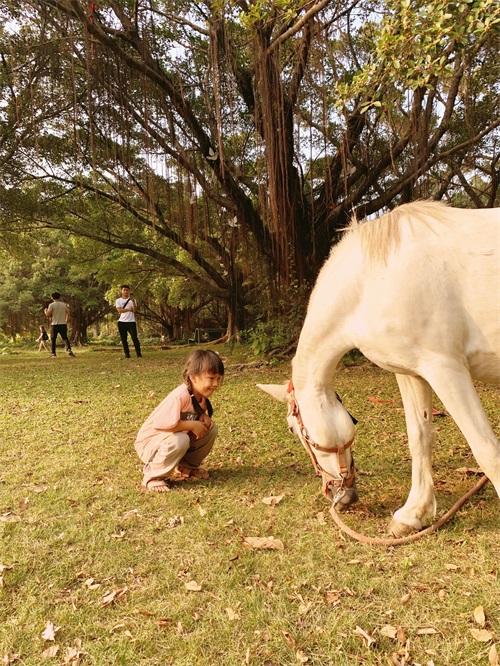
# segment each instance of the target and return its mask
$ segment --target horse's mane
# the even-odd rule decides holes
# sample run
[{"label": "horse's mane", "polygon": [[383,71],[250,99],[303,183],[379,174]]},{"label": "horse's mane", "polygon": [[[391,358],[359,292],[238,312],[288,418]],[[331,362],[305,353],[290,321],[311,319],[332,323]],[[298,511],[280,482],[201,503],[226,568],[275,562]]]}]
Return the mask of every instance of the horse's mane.
[{"label": "horse's mane", "polygon": [[386,261],[390,251],[399,247],[402,227],[406,224],[414,232],[414,223],[423,224],[427,228],[431,228],[433,222],[444,222],[450,219],[448,206],[442,202],[424,200],[402,205],[374,220],[368,220],[358,221],[355,214],[352,218],[343,239],[356,238],[361,244],[365,256],[372,261]]}]

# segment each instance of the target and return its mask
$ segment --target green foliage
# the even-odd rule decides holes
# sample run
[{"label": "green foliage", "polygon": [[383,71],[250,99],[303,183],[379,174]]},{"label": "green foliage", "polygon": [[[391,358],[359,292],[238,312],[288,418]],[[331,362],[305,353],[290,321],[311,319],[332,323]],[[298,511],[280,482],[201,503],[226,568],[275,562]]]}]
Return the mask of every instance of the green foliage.
[{"label": "green foliage", "polygon": [[263,298],[259,304],[259,309],[253,308],[251,313],[256,323],[243,332],[242,339],[248,342],[255,356],[264,356],[276,351],[288,348],[297,341],[305,314],[308,297],[308,289],[306,285],[299,287],[296,283],[291,286],[286,294],[286,300],[280,300],[273,304],[269,295],[260,294]]},{"label": "green foliage", "polygon": [[[357,94],[367,98],[361,108],[362,112],[391,105],[392,100],[388,92],[395,83],[415,90],[422,87],[434,88],[437,78],[448,78],[452,75],[458,52],[465,48],[477,48],[479,42],[488,39],[489,35],[500,31],[500,8],[496,0],[463,0],[458,3],[452,0],[438,0],[431,3],[406,0],[389,0],[387,4],[390,11],[383,17],[375,32],[375,48],[368,63],[354,77],[352,83],[342,83],[338,88],[340,97],[339,104]],[[373,31],[373,24],[366,29]]]}]

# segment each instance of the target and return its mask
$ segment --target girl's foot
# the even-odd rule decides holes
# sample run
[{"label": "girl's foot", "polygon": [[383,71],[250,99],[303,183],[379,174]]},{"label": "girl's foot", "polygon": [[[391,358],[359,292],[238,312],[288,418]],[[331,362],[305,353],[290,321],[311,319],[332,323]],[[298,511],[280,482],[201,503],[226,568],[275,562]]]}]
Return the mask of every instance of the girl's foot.
[{"label": "girl's foot", "polygon": [[167,482],[163,479],[152,479],[141,485],[141,489],[145,492],[151,492],[162,493],[170,491],[170,487]]},{"label": "girl's foot", "polygon": [[209,478],[209,474],[207,470],[203,468],[189,468],[179,467],[179,472],[184,475],[190,480],[196,480],[207,479]]}]

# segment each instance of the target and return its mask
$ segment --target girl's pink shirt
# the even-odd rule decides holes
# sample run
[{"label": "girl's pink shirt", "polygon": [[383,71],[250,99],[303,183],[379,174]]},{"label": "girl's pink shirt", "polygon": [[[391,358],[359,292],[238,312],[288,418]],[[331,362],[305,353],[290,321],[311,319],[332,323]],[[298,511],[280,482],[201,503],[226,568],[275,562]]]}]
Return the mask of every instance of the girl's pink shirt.
[{"label": "girl's pink shirt", "polygon": [[157,406],[146,420],[140,429],[136,439],[136,443],[140,442],[143,443],[156,436],[175,427],[181,417],[181,412],[192,412],[194,411],[190,394],[186,385],[181,384],[167,395],[161,403]]}]

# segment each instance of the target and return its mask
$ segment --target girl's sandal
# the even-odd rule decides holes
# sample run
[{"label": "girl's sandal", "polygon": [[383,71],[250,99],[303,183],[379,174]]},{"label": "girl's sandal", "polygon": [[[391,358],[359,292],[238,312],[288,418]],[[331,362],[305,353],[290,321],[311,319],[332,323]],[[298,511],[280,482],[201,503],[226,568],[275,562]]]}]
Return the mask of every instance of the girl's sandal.
[{"label": "girl's sandal", "polygon": [[203,468],[179,468],[180,473],[186,476],[186,480],[191,481],[195,481],[207,479],[209,478],[209,474],[207,470]]}]

